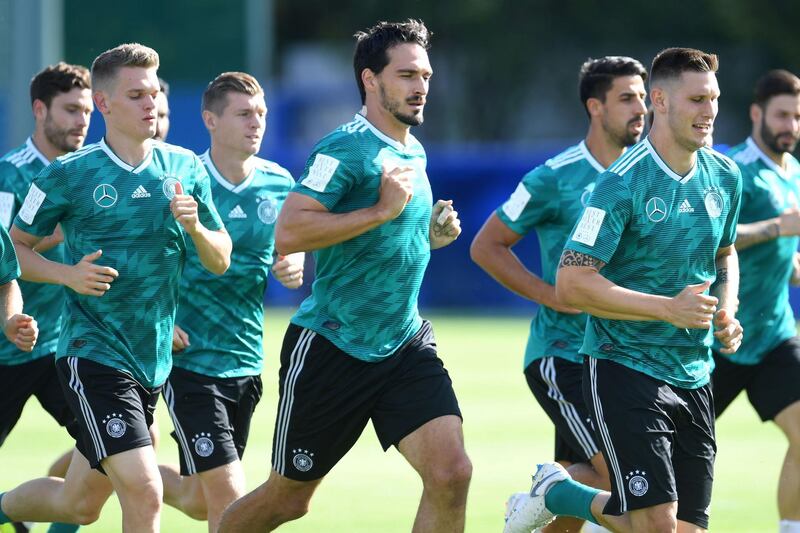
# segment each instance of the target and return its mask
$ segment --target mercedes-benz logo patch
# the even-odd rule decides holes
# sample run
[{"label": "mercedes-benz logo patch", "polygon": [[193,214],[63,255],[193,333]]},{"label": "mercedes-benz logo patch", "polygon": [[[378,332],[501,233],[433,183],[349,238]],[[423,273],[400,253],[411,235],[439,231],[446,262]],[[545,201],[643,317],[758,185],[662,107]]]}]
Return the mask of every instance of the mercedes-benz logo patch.
[{"label": "mercedes-benz logo patch", "polygon": [[651,197],[646,204],[646,213],[650,221],[657,223],[663,221],[667,215],[667,207],[664,201],[659,197]]},{"label": "mercedes-benz logo patch", "polygon": [[110,208],[116,204],[118,197],[117,191],[111,184],[103,184],[99,185],[94,189],[93,196],[95,203],[102,208]]}]

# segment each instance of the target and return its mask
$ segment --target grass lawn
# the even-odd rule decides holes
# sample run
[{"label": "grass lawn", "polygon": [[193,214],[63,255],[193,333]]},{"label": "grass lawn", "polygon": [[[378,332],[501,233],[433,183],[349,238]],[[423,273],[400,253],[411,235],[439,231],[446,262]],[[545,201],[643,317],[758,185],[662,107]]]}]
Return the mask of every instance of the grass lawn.
[{"label": "grass lawn", "polygon": [[[529,322],[519,317],[468,317],[436,315],[431,317],[437,336],[441,355],[453,378],[465,418],[466,446],[475,467],[468,508],[467,531],[475,533],[501,532],[505,497],[511,492],[528,489],[530,472],[536,461],[551,459],[553,438],[551,425],[527,389],[520,367]],[[325,480],[312,503],[312,512],[300,521],[283,527],[280,531],[318,533],[397,533],[410,531],[421,487],[417,477],[395,450],[383,453],[370,425],[351,452]],[[776,482],[785,447],[784,436],[771,424],[761,424],[744,397],[737,399],[717,426],[719,451],[711,516],[712,532],[772,532],[777,531]],[[0,491],[43,473],[54,458],[73,444],[66,433],[58,428],[34,400],[28,404],[21,420],[0,452]],[[264,396],[255,414],[244,462],[249,489],[266,480],[277,399],[277,355],[288,315],[285,311],[268,310],[266,342],[267,359],[264,377]],[[187,533],[206,531],[205,524],[190,519],[167,507],[162,516],[162,531]],[[157,412],[162,434],[160,461],[177,463],[177,446],[169,436],[172,427],[162,402]],[[98,522],[81,530],[89,532],[120,532],[120,509],[113,496]],[[42,525],[34,531],[47,531]]]}]

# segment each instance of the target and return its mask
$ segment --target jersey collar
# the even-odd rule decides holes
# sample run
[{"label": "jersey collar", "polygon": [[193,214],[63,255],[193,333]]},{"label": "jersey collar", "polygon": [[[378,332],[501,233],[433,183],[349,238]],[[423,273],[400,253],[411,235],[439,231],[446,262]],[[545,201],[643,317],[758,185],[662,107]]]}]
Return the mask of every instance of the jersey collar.
[{"label": "jersey collar", "polygon": [[27,149],[33,153],[45,166],[49,166],[50,162],[41,152],[36,146],[31,136],[26,141],[26,145]]},{"label": "jersey collar", "polygon": [[247,188],[253,182],[256,172],[256,166],[254,165],[249,174],[242,182],[237,185],[235,185],[224,178],[215,165],[210,153],[210,149],[207,149],[200,157],[203,162],[207,166],[212,177],[222,186],[231,192],[238,193]]},{"label": "jersey collar", "polygon": [[697,157],[693,166],[685,176],[682,176],[673,171],[662,159],[650,142],[649,136],[645,138],[644,143],[649,153],[657,164],[668,176],[682,184],[684,184],[691,180],[697,169]]},{"label": "jersey collar", "polygon": [[149,140],[147,141],[149,150],[143,160],[135,167],[128,164],[120,159],[107,144],[104,137],[99,142],[101,148],[114,163],[123,169],[134,174],[138,174],[148,167],[152,160],[153,149],[152,144]]},{"label": "jersey collar", "polygon": [[598,173],[602,173],[606,170],[594,157],[586,145],[583,139],[579,144],[579,148],[585,158],[590,164]]},{"label": "jersey collar", "polygon": [[402,143],[391,138],[386,135],[373,125],[365,116],[360,113],[356,113],[354,120],[364,125],[377,137],[382,141],[401,152],[405,152],[409,147],[411,143],[407,145],[402,144]]},{"label": "jersey collar", "polygon": [[765,164],[782,178],[788,181],[789,177],[786,171],[765,154],[757,144],[752,137],[748,137],[745,141],[749,149],[754,151],[762,161]]}]

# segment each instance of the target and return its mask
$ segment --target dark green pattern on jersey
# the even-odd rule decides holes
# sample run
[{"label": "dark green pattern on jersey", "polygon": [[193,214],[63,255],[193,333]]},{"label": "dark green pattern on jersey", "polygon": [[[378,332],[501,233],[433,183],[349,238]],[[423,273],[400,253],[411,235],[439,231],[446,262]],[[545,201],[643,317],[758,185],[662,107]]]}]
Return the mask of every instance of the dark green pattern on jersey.
[{"label": "dark green pattern on jersey", "polygon": [[201,264],[191,241],[188,242],[189,255],[181,280],[181,290],[176,323],[188,333],[191,344],[184,350],[173,355],[174,366],[209,376],[222,378],[259,375],[263,366],[263,300],[269,269],[273,262],[274,246],[274,225],[280,208],[294,182],[289,172],[275,163],[257,158],[255,167],[245,181],[235,186],[225,180],[214,166],[207,151],[200,157],[211,176],[211,190],[215,205],[233,242],[230,267],[224,275],[216,276],[207,271]]},{"label": "dark green pattern on jersey", "polygon": [[[196,155],[184,149],[155,141],[146,159],[135,169],[124,163],[101,141],[59,158],[36,178],[13,224],[33,235],[49,235],[60,221],[65,236],[67,264],[76,264],[85,255],[101,249],[104,254],[94,263],[115,268],[120,274],[103,297],[84,296],[67,289],[63,326],[56,357],[77,356],[129,372],[146,387],[158,386],[164,382],[171,368],[171,343],[179,280],[189,237],[171,215],[169,204],[176,181],[180,181],[186,194],[191,194],[197,200],[200,222],[213,231],[223,227],[211,199],[209,177]],[[34,208],[35,187],[46,195],[38,210]]]},{"label": "dark green pattern on jersey", "polygon": [[[499,219],[514,232],[523,236],[535,229],[539,240],[542,274],[542,280],[554,286],[560,257],[566,241],[594,187],[596,178],[604,169],[591,155],[583,141],[558,155],[525,175],[514,194],[495,212]],[[541,305],[531,323],[524,361],[525,368],[533,361],[546,356],[555,356],[577,363],[582,362],[583,358],[579,351],[583,341],[587,316],[561,313]]]},{"label": "dark green pattern on jersey", "polygon": [[[20,277],[20,271],[14,247],[8,233],[4,228],[0,227],[0,285],[4,285]],[[4,343],[8,342],[4,337],[0,342]]]},{"label": "dark green pattern on jersey", "polygon": [[[792,260],[800,239],[796,236],[773,239],[739,251],[740,274],[739,307],[737,314],[745,332],[742,344],[735,354],[725,356],[734,362],[742,364],[757,364],[773,349],[782,342],[796,335],[794,315],[789,300],[789,281],[793,268]],[[786,209],[800,205],[800,163],[790,155],[787,172],[780,168],[759,149],[752,139],[748,138],[746,142],[735,147],[728,153],[741,169],[743,185],[740,224],[747,224],[779,216]],[[722,348],[715,342],[715,349]]]},{"label": "dark green pattern on jersey", "polygon": [[[10,343],[0,341],[0,365],[13,365],[25,363],[56,352],[61,326],[61,313],[64,300],[64,288],[59,285],[26,282],[20,279],[18,283],[23,297],[24,312],[36,318],[39,329],[39,335],[34,349],[30,352],[23,352]],[[46,158],[35,146],[30,137],[25,144],[11,151],[0,160],[0,198],[3,228],[9,229],[14,217],[22,204],[31,183],[37,174],[49,164]],[[58,262],[63,262],[64,252],[64,244],[60,244],[41,254],[46,258]]]},{"label": "dark green pattern on jersey", "polygon": [[[639,292],[672,297],[689,285],[716,280],[715,258],[719,248],[730,246],[735,240],[741,192],[741,175],[734,162],[718,153],[704,148],[698,151],[696,167],[683,178],[671,171],[646,139],[631,148],[600,177],[585,209],[565,248],[592,256],[606,263],[600,274],[618,285]],[[707,383],[713,362],[709,352],[713,337],[710,330],[676,328],[669,323],[657,321],[617,321],[589,316],[582,353],[598,358],[612,360],[678,387],[697,388]],[[605,212],[599,231],[587,221]]]},{"label": "dark green pattern on jersey", "polygon": [[382,167],[411,166],[416,169],[413,197],[397,218],[347,241],[314,252],[316,273],[311,296],[302,303],[292,322],[320,333],[349,355],[368,362],[378,361],[390,355],[417,332],[421,326],[417,303],[420,286],[430,257],[429,227],[432,205],[432,195],[426,172],[426,156],[421,144],[411,136],[406,147],[385,136],[360,115],[356,115],[355,120],[339,128],[321,140],[314,149],[301,179],[293,191],[310,196],[334,213],[343,213],[373,206],[378,202]]}]

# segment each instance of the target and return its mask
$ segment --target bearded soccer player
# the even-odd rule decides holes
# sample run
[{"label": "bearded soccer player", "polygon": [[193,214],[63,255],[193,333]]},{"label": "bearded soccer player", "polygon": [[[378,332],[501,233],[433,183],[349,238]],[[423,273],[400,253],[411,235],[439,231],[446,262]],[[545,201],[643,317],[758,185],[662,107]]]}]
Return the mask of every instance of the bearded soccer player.
[{"label": "bearded soccer player", "polygon": [[[56,354],[57,371],[67,400],[77,420],[76,447],[66,479],[46,478],[31,481],[0,496],[0,520],[65,522],[83,524],[94,522],[113,488],[122,506],[123,531],[151,532],[158,531],[163,487],[148,429],[153,417],[153,406],[171,367],[171,344],[179,278],[190,239],[204,267],[219,275],[229,266],[231,243],[211,200],[209,177],[198,157],[182,148],[151,141],[155,128],[155,99],[159,90],[157,75],[158,53],[140,44],[125,44],[100,54],[92,65],[92,96],[107,125],[104,139],[58,159],[36,177],[15,220],[12,234],[26,279],[67,286],[63,328]],[[49,261],[35,251],[36,245],[60,223],[68,252],[67,265]]]},{"label": "bearded soccer player", "polygon": [[735,354],[725,354],[718,343],[714,347],[715,368],[712,378],[716,416],[720,416],[741,391],[745,390],[751,403],[763,421],[771,420],[783,431],[789,442],[778,484],[779,532],[784,533],[800,533],[800,385],[800,340],[797,336],[795,319],[789,300],[789,283],[800,284],[800,257],[797,252],[800,233],[800,164],[792,155],[800,138],[800,78],[784,70],[776,70],[768,73],[757,82],[754,101],[749,110],[753,125],[751,136],[728,153],[741,169],[743,177],[742,207],[737,232],[736,247],[739,254],[741,276],[739,299],[743,303],[738,316],[746,333],[742,346]]},{"label": "bearded soccer player", "polygon": [[255,78],[243,72],[228,72],[220,75],[209,84],[203,96],[203,119],[211,138],[211,147],[201,157],[211,177],[212,196],[233,242],[231,266],[223,276],[214,276],[204,269],[195,255],[190,254],[181,279],[180,299],[173,338],[173,369],[164,387],[164,395],[175,429],[173,436],[179,444],[180,469],[165,465],[160,467],[164,484],[164,501],[195,518],[207,520],[209,532],[216,532],[221,515],[227,506],[245,493],[244,473],[240,461],[246,447],[252,415],[262,393],[264,298],[270,266],[276,279],[289,288],[298,288],[302,283],[303,253],[274,261],[274,227],[281,206],[294,182],[289,172],[278,164],[257,157],[265,131],[267,111],[263,90]]},{"label": "bearded soccer player", "polygon": [[355,443],[370,418],[384,450],[394,445],[421,476],[424,488],[413,530],[440,533],[463,531],[471,464],[464,451],[460,412],[450,379],[437,353],[431,325],[417,314],[417,297],[431,250],[450,244],[460,234],[460,223],[448,200],[434,203],[426,171],[426,156],[421,144],[410,134],[410,126],[421,125],[432,69],[427,55],[430,34],[422,22],[411,20],[401,23],[381,23],[358,35],[354,61],[355,76],[366,111],[319,141],[301,179],[283,205],[276,230],[276,246],[280,254],[314,250],[317,275],[309,298],[304,301],[287,331],[281,356],[279,409],[273,441],[273,469],[267,482],[228,508],[219,531],[265,531],[302,516],[322,479]]},{"label": "bearded soccer player", "polygon": [[[707,531],[715,451],[713,402],[709,380],[713,362],[710,348],[716,336],[724,353],[735,353],[741,342],[743,330],[736,319],[738,264],[734,247],[741,192],[741,173],[733,161],[707,147],[718,108],[717,57],[695,49],[669,48],[656,55],[650,73],[650,96],[655,112],[653,130],[602,174],[564,249],[556,281],[558,299],[589,314],[581,353],[585,354],[583,391],[610,475],[612,492],[600,491],[577,482],[557,463],[540,464],[530,492],[514,501],[506,525],[506,532],[530,531],[549,522],[555,514],[580,517],[617,532]],[[715,281],[714,296],[708,290]]]},{"label": "bearded soccer player", "polygon": [[[529,388],[555,426],[555,460],[567,467],[574,478],[591,486],[609,489],[608,472],[589,421],[589,414],[582,395],[583,356],[579,352],[584,336],[587,315],[559,303],[555,294],[556,269],[565,243],[592,191],[598,176],[630,146],[638,142],[644,128],[646,71],[639,61],[625,57],[606,57],[587,61],[581,67],[579,78],[579,96],[591,123],[586,138],[525,175],[510,198],[489,218],[470,246],[472,258],[497,281],[520,296],[536,301],[541,306],[533,321],[524,360],[524,372]],[[531,231],[536,231],[540,245],[543,273],[541,278],[527,270],[510,248]],[[545,531],[575,531],[581,527],[580,521],[565,516]]]}]

